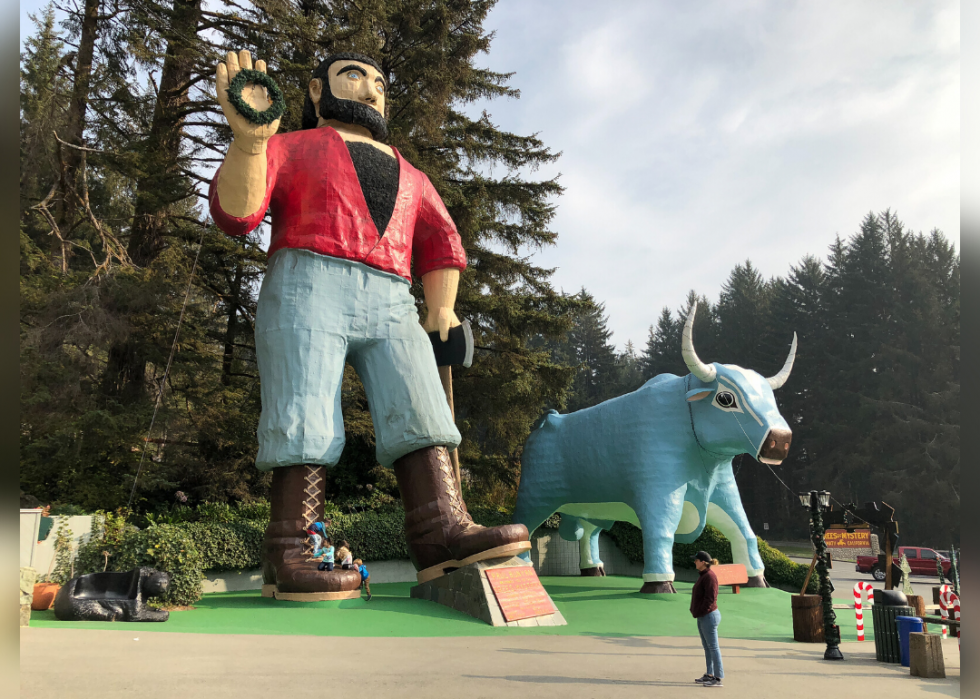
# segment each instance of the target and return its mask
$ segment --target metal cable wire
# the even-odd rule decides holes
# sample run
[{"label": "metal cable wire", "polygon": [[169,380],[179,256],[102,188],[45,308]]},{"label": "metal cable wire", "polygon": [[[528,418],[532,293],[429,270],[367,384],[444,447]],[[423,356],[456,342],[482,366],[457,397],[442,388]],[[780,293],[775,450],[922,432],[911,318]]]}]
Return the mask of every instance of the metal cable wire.
[{"label": "metal cable wire", "polygon": [[136,488],[144,463],[150,437],[155,422],[165,389],[176,350],[179,334],[189,297],[194,276],[203,244],[204,228],[202,227],[201,235],[197,252],[188,281],[187,287],[173,342],[163,378],[160,385],[149,427],[145,438],[138,470],[136,474],[127,505],[127,508],[131,507],[135,493]]}]

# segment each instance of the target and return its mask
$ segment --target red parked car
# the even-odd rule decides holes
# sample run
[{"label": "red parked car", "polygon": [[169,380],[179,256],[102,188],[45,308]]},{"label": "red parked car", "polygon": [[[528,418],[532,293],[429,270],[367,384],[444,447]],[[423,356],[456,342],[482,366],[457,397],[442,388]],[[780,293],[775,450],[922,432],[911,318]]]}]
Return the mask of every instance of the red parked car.
[{"label": "red parked car", "polygon": [[[950,581],[950,560],[933,549],[929,548],[902,546],[893,555],[893,560],[898,576],[902,575],[897,567],[904,553],[911,569],[911,575],[937,576],[937,559],[941,561],[944,577]],[[881,553],[878,557],[870,556],[858,556],[855,571],[870,574],[878,581],[884,581],[886,577],[885,570],[885,555]],[[898,582],[899,578],[894,582]]]}]

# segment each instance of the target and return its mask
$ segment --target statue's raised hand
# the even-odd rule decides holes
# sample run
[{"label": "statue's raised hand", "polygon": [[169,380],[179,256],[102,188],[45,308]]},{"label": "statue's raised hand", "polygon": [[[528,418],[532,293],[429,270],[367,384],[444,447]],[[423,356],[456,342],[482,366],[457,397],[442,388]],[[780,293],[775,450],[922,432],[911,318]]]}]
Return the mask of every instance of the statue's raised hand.
[{"label": "statue's raised hand", "polygon": [[[232,105],[228,93],[229,86],[241,70],[253,70],[251,54],[246,49],[237,53],[229,52],[225,62],[218,64],[216,72],[216,88],[217,98],[225,116],[234,134],[235,145],[245,151],[252,153],[260,153],[264,151],[266,142],[276,133],[280,122],[279,118],[267,124],[256,124],[251,122]],[[267,88],[258,85],[248,84],[242,88],[241,95],[244,102],[258,112],[264,112],[273,106]],[[253,69],[261,73],[266,73],[266,62],[257,60]]]}]

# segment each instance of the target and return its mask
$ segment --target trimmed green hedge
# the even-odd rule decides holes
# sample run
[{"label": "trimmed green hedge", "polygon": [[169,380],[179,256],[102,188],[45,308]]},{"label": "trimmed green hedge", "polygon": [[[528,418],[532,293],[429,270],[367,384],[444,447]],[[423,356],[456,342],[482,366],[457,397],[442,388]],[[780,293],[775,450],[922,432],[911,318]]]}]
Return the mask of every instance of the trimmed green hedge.
[{"label": "trimmed green hedge", "polygon": [[[185,528],[179,525],[162,525],[142,530],[127,527],[115,535],[107,537],[103,526],[102,536],[94,535],[90,540],[80,547],[76,561],[76,575],[104,571],[127,571],[137,567],[146,566],[170,573],[171,580],[168,592],[163,598],[155,601],[168,606],[179,606],[192,604],[200,598],[204,566],[204,561],[194,541]],[[98,531],[94,523],[93,532]]]},{"label": "trimmed green hedge", "polygon": [[[268,520],[268,508],[263,504],[256,505],[252,511],[261,518],[249,520],[242,517],[246,509],[218,504],[199,506],[194,514],[199,521],[179,521],[173,524],[153,523],[142,531],[127,523],[125,515],[98,513],[93,524],[94,537],[80,548],[76,562],[76,574],[95,572],[128,570],[140,566],[148,566],[171,573],[171,590],[161,602],[166,605],[188,605],[200,598],[202,581],[205,570],[212,573],[259,568],[261,564],[262,543]],[[404,535],[404,511],[399,508],[390,512],[368,512],[333,516],[330,532],[335,542],[346,538],[355,557],[370,561],[404,559],[409,557]],[[473,513],[475,521],[488,526],[510,523],[510,515],[496,510],[478,510]]]},{"label": "trimmed green hedge", "polygon": [[209,523],[197,522],[172,526],[185,532],[202,556],[204,570],[216,572],[258,568],[261,564],[261,548],[267,522],[257,521],[239,521],[227,523]]},{"label": "trimmed green hedge", "polygon": [[154,525],[141,530],[126,523],[125,516],[99,513],[93,522],[93,537],[80,547],[76,561],[76,574],[109,571],[126,571],[143,565],[170,573],[171,582],[168,594],[158,602],[168,606],[190,605],[200,598],[204,571],[219,571],[252,569],[260,566],[261,549],[266,521],[194,522]]},{"label": "trimmed green hedge", "polygon": [[404,511],[400,509],[394,512],[383,513],[369,512],[333,516],[328,532],[337,547],[339,540],[345,539],[350,546],[353,557],[368,561],[403,559],[409,558],[404,531]]},{"label": "trimmed green hedge", "polygon": [[[127,523],[124,516],[98,513],[93,524],[93,537],[80,548],[75,567],[76,574],[128,570],[140,566],[147,566],[168,572],[172,577],[170,591],[160,602],[169,606],[189,605],[199,599],[205,571],[215,572],[254,569],[261,565],[261,551],[268,511],[265,505],[256,506],[253,512],[264,519],[244,519],[240,510],[219,506],[208,506],[201,519],[170,524],[154,524],[141,531]],[[404,511],[399,508],[392,511],[334,515],[329,531],[335,542],[346,539],[355,558],[371,561],[405,559],[409,557],[404,535]],[[772,585],[801,589],[808,567],[794,562],[759,538],[759,551],[766,568],[766,577]],[[732,563],[731,545],[718,529],[707,525],[699,538],[691,544],[674,544],[674,567],[691,568],[691,556],[699,550],[706,550],[721,563]],[[642,532],[633,525],[619,522],[608,533],[631,562],[643,562]],[[512,516],[503,510],[474,508],[472,515],[475,521],[487,527],[510,523]],[[553,516],[543,527],[556,528],[559,520]],[[815,575],[807,590],[817,592]]]},{"label": "trimmed green hedge", "polygon": [[[719,530],[707,524],[701,535],[693,542],[689,544],[674,543],[673,552],[673,564],[675,568],[693,568],[692,557],[700,550],[706,551],[721,564],[732,563],[731,545]],[[801,589],[808,570],[808,566],[792,562],[781,552],[773,548],[760,538],[758,542],[759,552],[766,569],[765,575],[768,582],[773,586]],[[611,538],[631,562],[643,563],[643,546],[641,530],[633,525],[625,522],[617,522],[609,532]],[[808,592],[818,592],[817,578],[813,575],[808,586]]]}]

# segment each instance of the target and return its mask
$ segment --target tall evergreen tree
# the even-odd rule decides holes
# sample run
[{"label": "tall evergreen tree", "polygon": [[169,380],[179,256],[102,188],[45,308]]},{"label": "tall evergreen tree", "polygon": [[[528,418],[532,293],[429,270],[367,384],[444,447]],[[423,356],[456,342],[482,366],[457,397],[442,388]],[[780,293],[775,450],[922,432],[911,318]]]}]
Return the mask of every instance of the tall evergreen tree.
[{"label": "tall evergreen tree", "polygon": [[640,358],[640,365],[644,379],[650,379],[662,373],[676,373],[680,371],[677,357],[682,325],[674,321],[670,309],[664,306],[658,319],[656,327],[650,327],[646,346]]},{"label": "tall evergreen tree", "polygon": [[596,405],[618,393],[620,380],[620,370],[614,346],[609,342],[613,332],[608,330],[604,304],[597,302],[593,296],[583,288],[576,297],[582,306],[574,315],[574,325],[568,334],[568,349],[570,358],[579,368],[576,373],[567,409],[573,411]]},{"label": "tall evergreen tree", "polygon": [[[462,455],[474,490],[513,494],[522,442],[545,403],[561,403],[573,371],[528,342],[537,333],[556,336],[569,328],[568,312],[576,303],[550,288],[549,273],[518,253],[523,247],[553,244],[556,234],[548,228],[560,188],[556,180],[535,181],[520,174],[557,158],[540,140],[497,130],[487,114],[471,120],[462,109],[477,99],[518,96],[505,75],[474,67],[476,57],[489,49],[490,37],[481,26],[493,2],[401,2],[202,5],[198,0],[135,0],[98,20],[84,141],[92,208],[91,225],[122,244],[95,273],[80,254],[71,258],[81,287],[43,281],[38,271],[58,266],[44,247],[44,223],[36,213],[24,214],[26,235],[23,318],[25,330],[25,484],[48,499],[73,499],[89,506],[123,505],[140,468],[137,504],[150,507],[179,485],[196,497],[218,499],[262,494],[266,483],[253,467],[259,390],[254,364],[254,296],[264,268],[258,234],[233,242],[207,226],[200,203],[203,167],[222,156],[229,137],[211,91],[214,67],[224,50],[251,48],[286,89],[288,108],[283,130],[295,129],[312,68],[329,52],[357,49],[379,58],[391,81],[391,143],[434,181],[458,226],[471,264],[460,288],[457,312],[472,322],[481,348],[472,369],[456,372],[456,410],[464,440]],[[350,448],[344,459],[362,475],[374,471],[370,418],[360,385],[352,374],[344,382],[344,405]],[[69,370],[76,403],[61,410],[49,381]],[[162,397],[146,460],[143,441],[159,393]],[[183,313],[178,349],[165,384],[169,353]],[[52,168],[34,178],[46,187],[56,179]],[[71,27],[76,42],[85,30],[81,14]],[[24,133],[44,128],[32,111]],[[105,252],[92,246],[93,262]]]},{"label": "tall evergreen tree", "polygon": [[618,384],[614,395],[619,395],[636,390],[644,383],[643,373],[641,363],[641,358],[632,341],[628,340],[622,353],[617,356],[618,374]]}]

